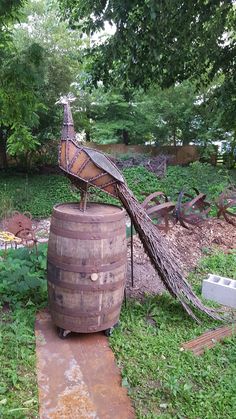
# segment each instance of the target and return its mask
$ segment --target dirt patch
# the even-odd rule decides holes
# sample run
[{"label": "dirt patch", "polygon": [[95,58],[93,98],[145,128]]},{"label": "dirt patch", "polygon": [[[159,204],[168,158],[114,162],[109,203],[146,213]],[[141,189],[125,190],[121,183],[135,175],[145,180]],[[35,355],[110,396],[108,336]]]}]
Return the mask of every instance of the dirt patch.
[{"label": "dirt patch", "polygon": [[[195,268],[200,258],[204,256],[207,249],[216,249],[226,252],[236,248],[236,228],[225,221],[220,219],[212,218],[203,223],[201,227],[188,230],[177,224],[165,237],[171,248],[174,252],[179,263],[186,275]],[[151,264],[148,257],[145,253],[142,244],[136,235],[134,238],[134,287],[132,287],[131,280],[130,247],[130,239],[128,243],[128,268],[127,295],[130,297],[139,298],[143,297],[146,293],[151,294],[157,294],[162,293],[165,288],[159,278],[157,273]]]}]

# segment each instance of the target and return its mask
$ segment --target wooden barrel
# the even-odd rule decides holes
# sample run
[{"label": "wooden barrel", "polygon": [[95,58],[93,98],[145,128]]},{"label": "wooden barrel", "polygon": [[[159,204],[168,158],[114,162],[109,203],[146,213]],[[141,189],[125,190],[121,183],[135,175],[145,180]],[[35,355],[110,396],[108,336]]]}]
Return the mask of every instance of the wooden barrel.
[{"label": "wooden barrel", "polygon": [[125,211],[117,206],[92,203],[88,203],[86,212],[80,212],[78,203],[56,205],[53,210],[48,247],[48,285],[49,305],[53,321],[59,327],[70,331],[86,333],[105,330],[113,326],[118,322],[124,291],[126,277],[127,257]]}]

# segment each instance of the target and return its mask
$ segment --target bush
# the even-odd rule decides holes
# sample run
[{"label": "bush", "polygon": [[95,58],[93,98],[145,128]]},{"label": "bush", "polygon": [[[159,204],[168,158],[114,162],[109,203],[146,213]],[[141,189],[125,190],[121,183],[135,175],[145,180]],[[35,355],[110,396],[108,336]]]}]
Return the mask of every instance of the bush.
[{"label": "bush", "polygon": [[33,304],[38,304],[43,301],[46,301],[46,283],[45,279],[46,273],[46,258],[47,246],[43,244],[38,246],[38,255],[36,252],[36,248],[30,249],[26,248],[22,248],[15,250],[12,249],[8,250],[5,256],[5,252],[1,252],[0,265],[0,300],[2,304],[7,303],[14,306],[19,305],[23,306],[30,302]]}]

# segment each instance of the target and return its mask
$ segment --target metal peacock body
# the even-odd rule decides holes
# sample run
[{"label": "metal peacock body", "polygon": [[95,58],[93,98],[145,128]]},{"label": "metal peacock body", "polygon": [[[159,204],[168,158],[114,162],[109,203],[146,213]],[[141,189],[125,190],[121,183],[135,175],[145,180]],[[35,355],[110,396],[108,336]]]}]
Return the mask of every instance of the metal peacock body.
[{"label": "metal peacock body", "polygon": [[106,156],[100,152],[77,143],[75,133],[69,98],[63,98],[59,101],[64,107],[64,119],[63,123],[59,154],[59,166],[74,185],[80,189],[82,193],[81,202],[81,210],[85,210],[88,190],[90,186],[98,188],[118,198],[122,203],[130,217],[148,255],[160,278],[171,295],[178,299],[189,315],[197,321],[199,321],[192,310],[192,306],[205,313],[214,319],[222,319],[215,310],[205,306],[195,294],[183,275],[180,268],[176,262],[175,256],[164,239],[147,214],[145,210],[138,202],[127,186],[122,175],[114,163]]}]

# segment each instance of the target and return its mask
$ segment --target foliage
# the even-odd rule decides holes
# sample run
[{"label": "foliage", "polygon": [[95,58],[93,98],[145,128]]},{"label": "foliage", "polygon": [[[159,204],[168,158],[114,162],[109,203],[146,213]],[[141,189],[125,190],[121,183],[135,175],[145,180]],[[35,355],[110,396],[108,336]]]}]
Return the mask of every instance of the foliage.
[{"label": "foliage", "polygon": [[6,218],[11,215],[14,210],[14,202],[13,198],[6,193],[3,189],[0,195],[0,219],[2,219]]},{"label": "foliage", "polygon": [[92,89],[88,87],[84,81],[87,73],[82,73],[72,85],[72,89],[77,97],[74,113],[75,121],[79,127],[84,129],[86,133],[86,140],[101,143],[110,143],[123,142],[124,144],[137,143],[143,143],[150,138],[150,129],[148,119],[137,102],[134,92],[123,92],[118,88],[105,89],[103,85],[98,83],[97,87]]},{"label": "foliage", "polygon": [[64,176],[52,175],[48,176],[44,175],[34,175],[29,177],[27,176],[5,176],[0,179],[0,182],[5,192],[1,194],[6,197],[12,197],[14,208],[22,212],[26,211],[30,211],[33,217],[45,217],[50,215],[55,204],[62,202],[74,201],[79,198],[79,192],[74,192],[71,190],[69,181]]},{"label": "foliage", "polygon": [[[223,2],[219,0],[202,2],[195,0],[180,5],[174,0],[158,2],[152,0],[128,2],[122,0],[105,2],[100,0],[95,1],[87,0],[60,0],[64,13],[74,28],[77,24],[83,27],[84,32],[92,34],[104,28],[105,21],[115,25],[116,31],[104,43],[96,45],[92,48],[95,64],[94,79],[106,82],[118,79],[121,84],[126,84],[128,80],[133,85],[146,85],[153,81],[165,86],[194,76],[198,78],[206,75],[211,78],[223,68],[226,75],[233,68],[235,45],[235,10],[233,1]],[[227,42],[224,41],[227,32]]]},{"label": "foliage", "polygon": [[61,109],[54,105],[61,94],[65,94],[69,92],[71,84],[80,68],[78,61],[80,57],[80,51],[85,41],[82,42],[79,31],[72,31],[68,29],[67,23],[61,20],[57,0],[52,0],[48,1],[42,0],[35,2],[31,0],[28,2],[23,10],[25,17],[20,25],[17,26],[14,31],[14,42],[17,48],[21,50],[23,46],[30,45],[35,41],[44,51],[44,76],[43,83],[39,91],[44,107],[37,112],[39,120],[38,126],[34,128],[34,134],[40,142],[44,144],[55,138],[59,138],[59,132],[61,125]]},{"label": "foliage", "polygon": [[14,312],[6,311],[1,313],[0,318],[0,360],[1,364],[0,379],[0,416],[6,418],[34,418],[38,417],[38,400],[37,381],[35,371],[36,358],[35,353],[35,338],[34,334],[35,306],[27,306],[27,307],[14,310]]},{"label": "foliage", "polygon": [[204,163],[194,162],[188,167],[173,166],[169,167],[166,176],[160,181],[162,187],[168,195],[172,197],[182,189],[187,192],[191,191],[193,187],[201,191],[201,192],[206,193],[209,200],[213,200],[232,182],[230,174],[227,170],[220,168],[211,166],[210,164]]},{"label": "foliage", "polygon": [[145,122],[145,116],[140,113],[139,109],[135,103],[126,99],[119,91],[112,90],[107,92],[100,88],[95,91],[93,104],[91,112],[94,116],[95,123],[91,131],[91,135],[94,140],[99,143],[120,142],[127,144],[134,142],[144,142],[148,135]]},{"label": "foliage", "polygon": [[[177,195],[182,189],[187,192],[193,193],[193,187],[207,194],[208,200],[214,200],[233,180],[229,172],[221,168],[217,168],[207,164],[203,164],[196,162],[187,167],[173,166],[168,167],[165,177],[159,179],[152,173],[140,166],[135,168],[128,168],[123,171],[124,175],[129,187],[141,203],[146,195],[159,191],[164,192],[176,203]],[[71,202],[79,200],[79,191],[71,188],[70,183],[64,176],[54,175],[9,176],[5,175],[0,178],[0,199],[5,200],[11,200],[11,205],[17,210],[22,212],[26,211],[30,211],[34,217],[45,217],[50,215],[55,204],[62,202]],[[95,201],[119,204],[119,201],[100,191],[93,189],[90,194],[90,199]]]},{"label": "foliage", "polygon": [[[165,295],[153,297],[147,296],[144,302],[129,301],[127,307],[123,307],[120,328],[116,329],[110,340],[111,346],[114,351],[119,365],[122,369],[123,385],[126,386],[133,401],[138,418],[186,418],[193,419],[202,417],[210,419],[231,418],[236,407],[236,401],[234,389],[236,384],[235,337],[225,339],[224,344],[218,344],[201,356],[197,357],[190,352],[180,351],[182,343],[200,335],[200,334],[214,326],[213,322],[204,320],[202,325],[197,325],[190,320],[179,305],[169,295]],[[191,279],[196,288],[200,289],[202,275],[209,273],[221,274],[224,265],[224,275],[229,276],[236,273],[236,260],[235,256],[220,253],[203,259],[200,265],[202,267],[200,274],[192,274]]]},{"label": "foliage", "polygon": [[[13,44],[6,59],[0,67],[0,107],[1,113],[0,136],[0,141],[6,145],[7,140],[10,136],[9,152],[13,155],[19,154],[20,156],[30,149],[35,150],[36,142],[32,135],[32,128],[38,124],[37,110],[43,106],[38,94],[38,90],[43,78],[43,49],[38,45],[33,43],[29,47],[20,51],[15,51]],[[21,141],[23,136],[24,141]],[[2,160],[2,167],[4,165]]]},{"label": "foliage", "polygon": [[187,144],[197,138],[198,134],[195,129],[194,125],[197,113],[197,107],[195,104],[196,96],[194,84],[186,82],[162,91],[158,86],[152,86],[149,91],[145,94],[143,92],[136,98],[137,102],[141,100],[140,106],[142,114],[146,115],[149,122],[149,130],[156,145],[168,145]]},{"label": "foliage", "polygon": [[46,296],[45,276],[46,264],[46,255],[47,247],[44,245],[40,245],[38,256],[36,248],[31,249],[23,248],[16,250],[8,250],[6,259],[3,252],[0,262],[0,294],[2,303],[9,303],[14,305],[18,304],[24,307],[25,304],[37,304],[41,300],[43,295]]},{"label": "foliage", "polygon": [[0,136],[0,168],[6,168],[6,149],[11,156],[15,156],[19,162],[27,168],[31,165],[33,156],[43,143],[58,138],[61,124],[61,109],[56,108],[55,103],[61,93],[68,93],[70,86],[78,69],[78,59],[82,41],[79,33],[69,30],[66,22],[61,21],[57,2],[53,0],[49,1],[41,0],[37,2],[29,1],[24,9],[22,9],[21,22],[8,27],[10,34],[8,42],[4,42],[4,50],[5,60],[0,63],[0,109],[1,113]]},{"label": "foliage", "polygon": [[194,162],[189,167],[169,166],[167,169],[166,175],[161,179],[157,179],[156,176],[148,172],[144,167],[133,168],[124,170],[124,174],[130,187],[141,202],[142,198],[142,192],[149,194],[152,190],[164,192],[172,201],[176,202],[178,193],[182,190],[190,193],[194,193],[193,188],[196,188],[200,191],[207,194],[207,197],[210,201],[215,199],[227,186],[231,181],[229,173],[225,170],[214,167],[207,163],[203,164],[198,162]]},{"label": "foliage", "polygon": [[36,257],[35,249],[31,250],[25,249],[9,250],[6,255],[1,251],[0,266],[0,293],[1,297],[0,301],[3,306],[0,316],[0,361],[2,366],[0,374],[0,417],[17,418],[38,417],[38,397],[35,367],[36,362],[35,355],[35,345],[34,324],[36,311],[45,306],[47,301],[45,274],[46,262],[46,246],[41,244],[38,248],[39,253]]},{"label": "foliage", "polygon": [[[94,1],[86,0],[59,0],[64,15],[69,21],[72,28],[80,27],[83,31],[91,36],[91,47],[86,57],[89,57],[91,75],[90,79],[95,84],[102,81],[109,88],[116,85],[121,93],[130,88],[159,86],[163,88],[172,86],[172,93],[176,93],[177,104],[178,110],[174,111],[165,106],[164,102],[170,91],[163,91],[162,108],[160,113],[153,114],[157,127],[158,140],[164,142],[171,131],[178,139],[184,126],[188,129],[184,133],[187,142],[191,137],[203,144],[214,139],[220,140],[229,130],[235,139],[236,132],[235,123],[235,63],[236,41],[235,31],[236,23],[236,9],[234,0],[223,2],[219,0],[213,1],[204,1],[192,0],[186,4],[180,4],[173,0],[161,2],[150,0],[143,1],[139,0],[126,3],[122,0],[105,2],[98,0]],[[210,97],[210,101],[199,107],[199,113],[195,120],[194,126],[188,126],[189,112],[191,115],[192,103],[182,116],[177,112],[184,104],[178,98],[178,84],[187,79],[197,91],[197,95],[202,95],[202,88]],[[113,27],[113,34],[107,34],[102,42],[97,41],[98,36],[104,29],[108,21]],[[169,115],[172,124],[166,125],[162,123],[162,113]],[[197,128],[198,136],[193,136]]]},{"label": "foliage", "polygon": [[236,255],[235,251],[232,251],[232,253],[226,254],[220,252],[214,253],[209,256],[202,259],[199,265],[198,269],[198,273],[205,275],[208,272],[226,277],[233,278],[231,279],[236,279]]},{"label": "foliage", "polygon": [[97,87],[90,90],[83,85],[79,81],[73,84],[74,92],[78,98],[74,113],[76,119],[79,123],[80,128],[84,128],[87,134],[87,140],[92,140],[99,143],[109,143],[122,142],[126,144],[133,144],[150,142],[159,145],[185,145],[192,142],[209,149],[213,141],[229,140],[229,134],[225,130],[222,120],[221,110],[215,102],[214,96],[216,87],[221,85],[219,81],[212,86],[196,90],[196,83],[187,81],[163,90],[153,83],[145,93],[143,89],[128,89],[123,91],[119,88],[110,87],[106,90],[100,82]]}]

